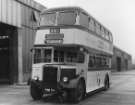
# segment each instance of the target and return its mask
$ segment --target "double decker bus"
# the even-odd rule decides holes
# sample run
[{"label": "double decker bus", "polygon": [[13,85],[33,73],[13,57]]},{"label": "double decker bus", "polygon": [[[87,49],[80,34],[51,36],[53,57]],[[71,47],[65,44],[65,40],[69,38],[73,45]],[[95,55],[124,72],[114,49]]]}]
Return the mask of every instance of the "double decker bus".
[{"label": "double decker bus", "polygon": [[93,17],[84,10],[78,7],[64,7],[60,8],[54,8],[43,11],[41,15],[40,26],[37,30],[34,46],[32,51],[33,53],[32,76],[31,75],[30,91],[32,98],[35,100],[41,99],[44,94],[51,94],[60,93],[65,99],[69,99],[75,102],[81,101],[85,96],[88,93],[96,90],[102,88],[106,91],[110,86],[110,78],[111,60],[113,52],[113,42],[112,33]]}]

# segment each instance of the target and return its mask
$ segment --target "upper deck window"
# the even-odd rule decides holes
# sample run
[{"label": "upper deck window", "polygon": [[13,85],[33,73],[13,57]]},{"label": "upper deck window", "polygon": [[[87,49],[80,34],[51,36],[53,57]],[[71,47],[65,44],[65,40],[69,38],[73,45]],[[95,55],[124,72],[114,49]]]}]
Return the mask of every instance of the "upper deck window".
[{"label": "upper deck window", "polygon": [[101,27],[101,33],[104,38],[105,31],[104,33],[104,29],[105,28]]},{"label": "upper deck window", "polygon": [[80,25],[81,25],[88,28],[89,26],[89,17],[84,13],[80,13]]},{"label": "upper deck window", "polygon": [[109,34],[111,43],[112,42],[113,42],[112,34],[110,32]]},{"label": "upper deck window", "polygon": [[96,22],[95,26],[96,24],[96,33],[99,34],[100,34],[100,25]]},{"label": "upper deck window", "polygon": [[106,36],[107,40],[110,40],[109,36],[109,32],[107,30],[106,32]]},{"label": "upper deck window", "polygon": [[69,11],[65,12],[60,12],[59,15],[57,23],[59,25],[74,25],[76,22],[76,18],[77,14],[73,11]]},{"label": "upper deck window", "polygon": [[47,25],[45,26],[55,25],[56,19],[56,13],[47,13],[43,15],[42,14],[40,25],[42,26]]},{"label": "upper deck window", "polygon": [[89,20],[89,29],[93,31],[94,31],[94,21],[91,17]]}]

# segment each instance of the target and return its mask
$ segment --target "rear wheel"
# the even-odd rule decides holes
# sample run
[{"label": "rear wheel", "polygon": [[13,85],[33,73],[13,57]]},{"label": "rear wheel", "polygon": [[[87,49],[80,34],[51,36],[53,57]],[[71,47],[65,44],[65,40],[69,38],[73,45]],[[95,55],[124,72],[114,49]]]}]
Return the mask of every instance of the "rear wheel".
[{"label": "rear wheel", "polygon": [[34,100],[38,100],[42,98],[43,93],[42,89],[41,89],[33,83],[31,83],[30,88],[30,93],[32,97]]},{"label": "rear wheel", "polygon": [[109,79],[109,77],[107,75],[104,82],[104,90],[108,90],[110,86]]},{"label": "rear wheel", "polygon": [[86,91],[85,90],[85,82],[83,80],[79,80],[79,81],[76,88],[75,88],[70,91],[70,95],[71,101],[76,102],[78,102],[82,100],[83,99],[84,99]]}]

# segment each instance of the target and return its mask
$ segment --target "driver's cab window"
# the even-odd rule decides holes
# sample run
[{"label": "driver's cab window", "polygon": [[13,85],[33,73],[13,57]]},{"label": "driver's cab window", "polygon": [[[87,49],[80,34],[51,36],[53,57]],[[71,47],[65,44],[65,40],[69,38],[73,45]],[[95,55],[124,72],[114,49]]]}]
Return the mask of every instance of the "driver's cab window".
[{"label": "driver's cab window", "polygon": [[43,54],[44,52],[44,62],[51,62],[52,49],[44,49]]},{"label": "driver's cab window", "polygon": [[40,63],[41,61],[41,49],[35,49],[34,52],[34,63]]}]

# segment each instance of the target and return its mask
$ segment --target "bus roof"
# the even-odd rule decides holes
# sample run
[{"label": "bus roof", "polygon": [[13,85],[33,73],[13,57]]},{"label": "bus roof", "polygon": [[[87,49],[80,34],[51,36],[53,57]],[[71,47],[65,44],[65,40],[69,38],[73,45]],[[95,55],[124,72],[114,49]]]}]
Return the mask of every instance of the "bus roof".
[{"label": "bus roof", "polygon": [[85,10],[79,7],[59,7],[55,8],[45,9],[41,14],[47,13],[50,12],[65,11],[79,11],[83,12],[88,15],[89,15]]},{"label": "bus roof", "polygon": [[99,24],[101,25],[112,34],[110,30],[103,25],[92,16],[91,16],[88,12],[81,8],[76,6],[71,6],[69,7],[59,7],[46,9],[43,11],[42,11],[41,15],[45,14],[46,13],[56,12],[63,11],[76,11],[85,13],[86,15],[93,19],[95,20],[93,21],[95,21]]}]

